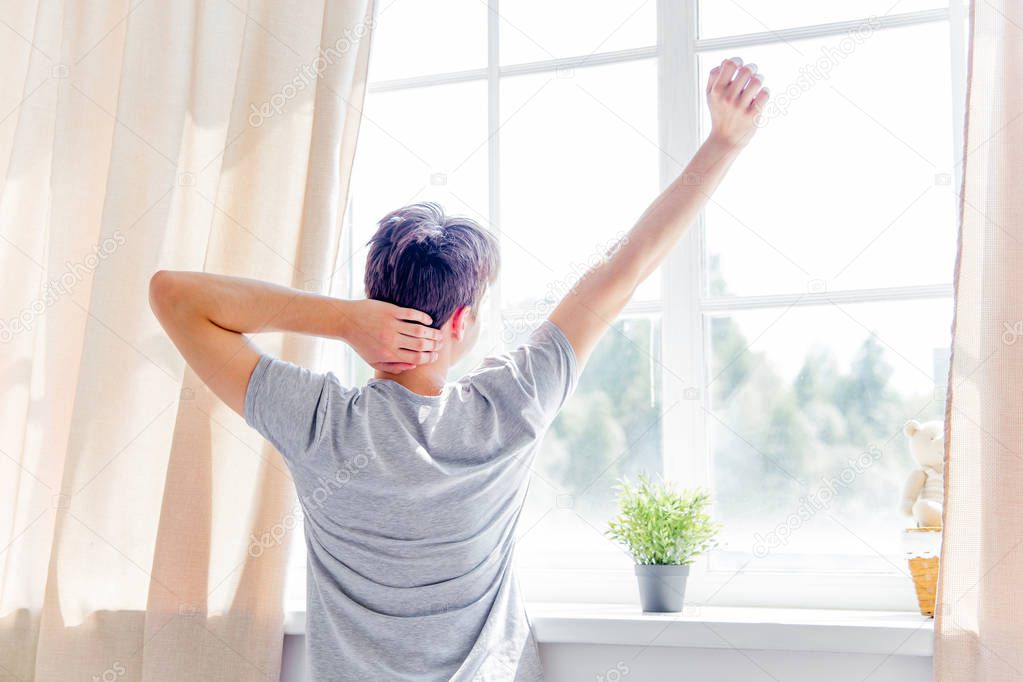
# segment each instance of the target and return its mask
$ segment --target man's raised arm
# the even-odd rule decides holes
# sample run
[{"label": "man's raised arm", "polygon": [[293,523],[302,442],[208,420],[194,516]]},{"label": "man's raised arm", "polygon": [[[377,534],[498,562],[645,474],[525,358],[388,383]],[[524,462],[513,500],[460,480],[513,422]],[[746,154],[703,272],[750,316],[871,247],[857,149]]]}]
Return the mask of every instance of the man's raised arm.
[{"label": "man's raised arm", "polygon": [[744,66],[738,59],[725,61],[710,72],[707,95],[712,121],[711,133],[679,177],[655,200],[608,258],[588,271],[551,314],[550,319],[565,333],[575,352],[581,367],[601,337],[631,298],[636,288],[656,269],[688,227],[694,221],[736,157],[755,132],[755,118],[767,102],[768,94],[754,65]]},{"label": "man's raised arm", "polygon": [[245,394],[249,379],[259,359],[259,353],[244,334],[257,332],[288,331],[343,340],[374,367],[396,372],[435,360],[440,332],[425,325],[432,321],[425,313],[373,300],[346,301],[248,279],[195,272],[159,271],[150,281],[150,304],[159,321],[188,364],[212,391],[239,414],[243,414]]}]

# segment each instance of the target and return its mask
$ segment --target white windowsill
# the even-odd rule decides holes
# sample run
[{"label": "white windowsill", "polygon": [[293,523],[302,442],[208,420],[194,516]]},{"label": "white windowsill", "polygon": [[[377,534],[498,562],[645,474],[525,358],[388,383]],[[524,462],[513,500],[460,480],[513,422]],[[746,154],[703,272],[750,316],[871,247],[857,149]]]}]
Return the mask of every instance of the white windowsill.
[{"label": "white windowsill", "polygon": [[[933,621],[915,612],[834,610],[688,606],[682,614],[643,614],[635,606],[619,605],[530,603],[526,609],[539,643],[595,644],[695,648],[835,652],[913,656],[931,656],[933,651]],[[305,630],[305,612],[290,609],[285,616],[285,635],[302,635]]]}]

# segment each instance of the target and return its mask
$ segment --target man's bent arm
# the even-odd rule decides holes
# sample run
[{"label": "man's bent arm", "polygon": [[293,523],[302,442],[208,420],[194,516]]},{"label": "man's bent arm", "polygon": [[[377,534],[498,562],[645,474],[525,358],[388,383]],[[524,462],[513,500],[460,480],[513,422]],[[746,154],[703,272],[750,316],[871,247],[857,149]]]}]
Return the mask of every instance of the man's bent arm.
[{"label": "man's bent arm", "polygon": [[150,281],[150,304],[161,324],[190,367],[213,392],[239,414],[243,414],[245,392],[252,372],[259,359],[259,352],[244,334],[277,331],[294,332],[344,340],[372,365],[398,371],[434,361],[440,332],[425,326],[431,322],[427,314],[377,301],[346,301],[254,280],[195,272],[159,271]]},{"label": "man's bent arm", "polygon": [[768,99],[767,91],[761,89],[762,80],[752,65],[740,68],[741,61],[727,60],[712,70],[707,93],[713,121],[712,132],[677,179],[654,201],[627,235],[613,250],[609,257],[588,271],[549,317],[565,334],[574,349],[581,367],[598,341],[631,298],[635,290],[658,266],[702,209],[755,129],[755,118]]}]

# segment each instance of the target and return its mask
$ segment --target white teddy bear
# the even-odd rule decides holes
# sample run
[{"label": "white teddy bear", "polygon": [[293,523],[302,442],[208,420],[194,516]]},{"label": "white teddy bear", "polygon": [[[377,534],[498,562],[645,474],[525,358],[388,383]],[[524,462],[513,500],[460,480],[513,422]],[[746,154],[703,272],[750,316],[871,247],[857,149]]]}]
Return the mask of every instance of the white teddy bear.
[{"label": "white teddy bear", "polygon": [[936,421],[922,423],[910,419],[905,425],[904,432],[908,438],[909,450],[920,466],[911,472],[905,483],[900,510],[907,516],[912,515],[919,527],[942,527],[944,444],[944,427],[942,422]]}]

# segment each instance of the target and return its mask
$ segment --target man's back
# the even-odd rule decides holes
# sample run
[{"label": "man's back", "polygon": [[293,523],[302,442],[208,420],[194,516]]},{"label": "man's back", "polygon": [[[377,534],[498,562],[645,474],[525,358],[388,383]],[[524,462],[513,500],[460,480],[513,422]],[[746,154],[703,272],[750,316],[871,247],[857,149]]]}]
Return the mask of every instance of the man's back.
[{"label": "man's back", "polygon": [[541,679],[540,665],[511,570],[515,526],[526,494],[529,471],[538,441],[571,391],[576,373],[573,349],[555,324],[546,321],[520,349],[491,359],[438,396],[421,396],[390,380],[374,380],[362,388],[343,388],[337,379],[263,356],[252,375],[245,400],[245,418],[281,450],[292,472],[303,509],[308,550],[308,650],[314,679],[495,679]]}]

